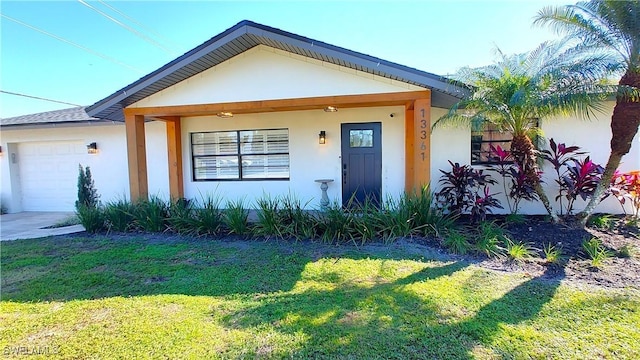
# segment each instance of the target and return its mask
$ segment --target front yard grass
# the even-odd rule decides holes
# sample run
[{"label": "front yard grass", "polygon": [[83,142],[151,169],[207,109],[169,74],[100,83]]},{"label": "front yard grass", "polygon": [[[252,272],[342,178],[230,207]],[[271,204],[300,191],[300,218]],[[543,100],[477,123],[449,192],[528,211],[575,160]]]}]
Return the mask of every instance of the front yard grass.
[{"label": "front yard grass", "polygon": [[35,354],[32,358],[289,358],[432,358],[450,359],[547,358],[591,358],[640,359],[640,292],[636,289],[608,289],[534,278],[519,273],[499,273],[459,261],[438,261],[414,246],[410,251],[400,246],[335,247],[311,243],[240,241],[217,241],[166,236],[100,236],[24,240],[2,243],[1,272],[0,350],[8,357]]}]

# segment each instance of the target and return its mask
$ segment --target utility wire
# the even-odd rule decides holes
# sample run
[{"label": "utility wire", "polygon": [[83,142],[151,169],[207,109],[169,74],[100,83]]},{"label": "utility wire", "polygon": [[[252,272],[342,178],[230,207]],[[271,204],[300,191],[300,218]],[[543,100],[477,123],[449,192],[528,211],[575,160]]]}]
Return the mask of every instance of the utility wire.
[{"label": "utility wire", "polygon": [[155,36],[156,38],[161,39],[166,43],[173,45],[176,43],[173,43],[165,37],[159,34],[152,29],[146,26],[145,25],[124,13],[113,6],[102,0],[97,0],[97,1],[113,11],[118,14],[127,19],[133,23],[144,29]]},{"label": "utility wire", "polygon": [[70,41],[58,36],[45,31],[23,22],[3,14],[0,14],[2,17],[12,21],[26,27],[38,32],[46,35],[90,53],[94,55],[114,63],[127,68],[135,71],[139,73],[145,73],[145,71],[122,62],[109,56]]},{"label": "utility wire", "polygon": [[75,106],[78,107],[83,106],[81,105],[75,104],[56,100],[40,97],[29,95],[1,90],[0,89],[0,93],[1,93],[18,96],[35,99],[52,102]]},{"label": "utility wire", "polygon": [[155,46],[171,55],[175,55],[175,52],[174,52],[156,41],[145,35],[125,24],[114,18],[102,11],[92,6],[83,0],[78,0],[78,2],[87,7],[93,10],[103,16],[122,27],[131,32],[145,41]]}]

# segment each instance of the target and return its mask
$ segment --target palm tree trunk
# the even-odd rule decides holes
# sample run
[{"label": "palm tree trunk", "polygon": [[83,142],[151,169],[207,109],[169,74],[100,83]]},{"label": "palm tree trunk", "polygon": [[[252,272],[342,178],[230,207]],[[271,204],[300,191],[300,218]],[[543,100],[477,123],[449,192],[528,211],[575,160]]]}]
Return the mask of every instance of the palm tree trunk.
[{"label": "palm tree trunk", "polygon": [[558,223],[558,217],[553,210],[546,194],[543,189],[541,184],[540,175],[536,162],[535,148],[530,138],[524,134],[518,134],[513,137],[511,145],[511,152],[515,162],[524,172],[528,182],[534,186],[535,191],[554,223]]},{"label": "palm tree trunk", "polygon": [[[623,156],[628,153],[632,145],[633,140],[638,131],[640,124],[640,100],[636,97],[626,95],[619,92],[618,94],[611,121],[612,136],[611,141],[611,152],[603,175],[593,195],[584,210],[576,216],[584,226],[600,201],[601,197],[609,186],[615,172],[618,167]],[[640,72],[635,72],[630,69],[620,80],[619,85],[624,85],[636,88],[640,88]]]}]

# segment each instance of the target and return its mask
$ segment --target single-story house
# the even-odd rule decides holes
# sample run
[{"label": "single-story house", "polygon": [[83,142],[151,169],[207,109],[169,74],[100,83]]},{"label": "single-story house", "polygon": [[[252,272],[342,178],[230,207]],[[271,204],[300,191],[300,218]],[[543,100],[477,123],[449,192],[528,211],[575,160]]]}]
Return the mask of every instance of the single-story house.
[{"label": "single-story house", "polygon": [[[449,168],[448,160],[465,164],[483,162],[482,146],[506,139],[489,129],[481,136],[463,128],[438,128],[432,132],[430,125],[467,92],[466,88],[446,78],[249,21],[243,21],[160,68],[90,106],[3,119],[0,163],[2,204],[9,212],[28,211],[73,210],[78,164],[89,165],[103,202],[123,198],[136,199],[154,195],[164,198],[198,198],[213,194],[232,200],[243,198],[249,203],[264,195],[295,195],[311,208],[318,206],[321,197],[320,180],[327,180],[329,198],[340,202],[367,193],[378,198],[398,195],[429,183],[436,185],[441,169]],[[581,146],[598,162],[605,163],[609,152],[611,101],[609,111],[587,121],[569,118],[543,122],[545,137]],[[631,153],[624,157],[623,170],[640,169],[640,144],[636,137]],[[620,212],[620,207],[614,199],[609,199],[598,207],[599,211]],[[533,203],[522,206],[525,213],[545,213],[542,204]],[[548,179],[545,186],[554,187],[553,181]]]}]

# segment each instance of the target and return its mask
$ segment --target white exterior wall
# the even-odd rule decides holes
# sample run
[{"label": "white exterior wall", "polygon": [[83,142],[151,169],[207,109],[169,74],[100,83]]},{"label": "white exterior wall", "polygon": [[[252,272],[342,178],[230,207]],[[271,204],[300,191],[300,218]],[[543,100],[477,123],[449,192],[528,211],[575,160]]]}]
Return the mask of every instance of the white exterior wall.
[{"label": "white exterior wall", "polygon": [[359,71],[343,67],[260,45],[218,65],[131,105],[129,107],[141,107],[219,103],[274,99],[299,98],[336,95],[381,93],[423,90],[423,88]]},{"label": "white exterior wall", "polygon": [[[101,201],[109,201],[121,198],[129,198],[127,153],[125,127],[123,123],[107,125],[101,124],[75,126],[38,128],[24,129],[2,129],[2,144],[3,154],[0,158],[0,194],[3,206],[10,212],[17,212],[22,211],[20,183],[18,179],[20,162],[11,162],[12,157],[20,159],[17,143],[43,142],[59,142],[76,141],[85,144],[96,142],[98,147],[98,153],[83,155],[82,165],[90,167],[97,190],[101,196]],[[151,122],[146,124],[146,141],[149,187],[150,194],[158,195],[168,198],[168,171],[166,133],[164,122]],[[41,173],[41,181],[47,182],[47,173]],[[74,211],[72,206],[66,211]]]},{"label": "white exterior wall", "polygon": [[[614,102],[608,102],[606,113],[600,113],[588,120],[581,120],[576,117],[550,119],[542,122],[541,126],[548,145],[548,139],[552,138],[558,143],[580,146],[582,151],[588,152],[594,162],[605,166],[610,152],[610,144],[611,134],[610,123]],[[437,191],[437,183],[441,175],[439,169],[451,170],[447,160],[464,164],[470,164],[470,129],[460,128],[441,127],[434,130],[432,134],[432,157],[431,176],[433,189]],[[624,156],[620,167],[622,171],[640,170],[640,138],[636,135],[630,152]],[[551,202],[555,204],[555,210],[559,211],[558,203],[553,202],[558,191],[554,180],[555,172],[552,167],[545,165],[543,177],[545,190]],[[619,213],[623,212],[616,199],[610,197],[604,201],[596,208],[596,212]],[[540,202],[521,202],[520,213],[531,214],[545,214],[546,210]],[[505,208],[497,213],[509,213],[502,183],[492,187],[493,192],[499,192],[498,197]],[[432,122],[445,113],[443,109],[432,109]],[[581,211],[585,204],[581,199],[576,201],[574,208],[575,212]],[[501,180],[498,174],[494,174],[495,180]],[[476,168],[484,168],[482,165]]]},{"label": "white exterior wall", "polygon": [[[185,197],[199,199],[203,196],[218,196],[226,200],[245,199],[247,206],[255,206],[255,200],[266,194],[273,196],[292,194],[312,209],[318,207],[321,194],[320,185],[315,179],[335,179],[328,187],[329,200],[341,202],[341,123],[382,122],[382,196],[396,196],[404,191],[405,166],[404,145],[404,106],[385,107],[350,109],[341,109],[333,114],[320,110],[238,115],[228,119],[221,119],[215,116],[182,118],[184,168],[184,183]],[[289,128],[290,166],[290,180],[216,181],[193,181],[193,175],[190,142],[190,133],[197,132],[235,130],[270,129]],[[322,145],[318,144],[318,135],[321,130],[326,131],[326,144]]]}]

